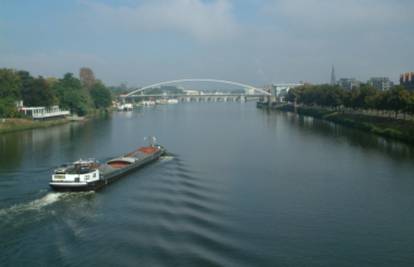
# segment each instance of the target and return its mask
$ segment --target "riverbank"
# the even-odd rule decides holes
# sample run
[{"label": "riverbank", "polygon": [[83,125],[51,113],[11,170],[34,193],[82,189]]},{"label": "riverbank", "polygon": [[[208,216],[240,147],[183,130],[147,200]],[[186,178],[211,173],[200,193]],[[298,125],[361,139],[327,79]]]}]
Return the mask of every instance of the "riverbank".
[{"label": "riverbank", "polygon": [[92,110],[85,116],[71,116],[64,118],[49,120],[37,120],[18,118],[14,118],[0,119],[0,134],[19,131],[35,129],[40,128],[44,128],[61,125],[72,122],[76,122],[87,121],[101,116],[105,116],[111,113],[114,110],[110,108],[108,109],[98,109]]},{"label": "riverbank", "polygon": [[66,118],[53,120],[40,121],[27,119],[18,119],[15,118],[11,119],[4,119],[0,120],[0,134],[25,130],[40,128],[45,128],[53,126],[62,125],[71,122],[71,120]]},{"label": "riverbank", "polygon": [[[391,138],[406,142],[414,145],[414,121],[405,120],[383,117],[358,114],[344,113],[340,111],[335,111],[322,108],[307,107],[301,106],[296,108],[296,112],[300,115],[309,116],[320,119],[322,119],[339,124],[344,126],[362,130],[379,135],[384,137]],[[273,109],[288,112],[295,112],[293,105],[282,105]]]}]

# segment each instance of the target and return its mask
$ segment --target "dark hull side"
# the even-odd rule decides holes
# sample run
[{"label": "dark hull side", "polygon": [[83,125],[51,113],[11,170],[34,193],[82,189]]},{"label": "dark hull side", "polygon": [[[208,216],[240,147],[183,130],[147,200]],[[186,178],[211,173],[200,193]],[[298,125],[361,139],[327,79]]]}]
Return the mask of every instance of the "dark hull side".
[{"label": "dark hull side", "polygon": [[160,150],[150,157],[144,160],[145,161],[140,161],[122,169],[113,172],[106,175],[104,175],[103,179],[93,182],[89,183],[86,185],[73,186],[69,185],[50,185],[54,191],[65,192],[72,192],[91,191],[95,191],[99,190],[108,185],[116,181],[129,173],[133,172],[142,167],[159,159],[165,152],[164,150]]}]

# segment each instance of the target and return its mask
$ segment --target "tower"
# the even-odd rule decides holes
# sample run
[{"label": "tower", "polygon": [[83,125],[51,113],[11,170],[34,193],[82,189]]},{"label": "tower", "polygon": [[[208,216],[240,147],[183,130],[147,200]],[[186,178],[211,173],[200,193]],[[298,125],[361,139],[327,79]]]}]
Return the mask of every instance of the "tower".
[{"label": "tower", "polygon": [[331,85],[335,85],[336,83],[336,79],[334,65],[332,65],[331,75],[331,79],[330,83]]}]

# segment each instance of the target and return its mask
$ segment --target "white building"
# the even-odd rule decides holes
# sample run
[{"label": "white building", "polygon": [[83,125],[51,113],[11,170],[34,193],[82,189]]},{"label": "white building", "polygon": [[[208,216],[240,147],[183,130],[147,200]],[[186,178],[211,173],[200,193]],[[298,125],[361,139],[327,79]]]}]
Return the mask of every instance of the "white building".
[{"label": "white building", "polygon": [[45,119],[61,117],[69,116],[70,112],[66,110],[62,110],[57,106],[53,106],[49,108],[45,107],[26,107],[22,106],[24,107],[19,108],[20,112],[24,113],[25,115],[30,117],[33,119]]},{"label": "white building", "polygon": [[277,96],[278,97],[287,95],[287,94],[291,88],[293,88],[304,85],[301,83],[285,83],[283,84],[272,84],[270,87],[270,92],[273,96]]}]

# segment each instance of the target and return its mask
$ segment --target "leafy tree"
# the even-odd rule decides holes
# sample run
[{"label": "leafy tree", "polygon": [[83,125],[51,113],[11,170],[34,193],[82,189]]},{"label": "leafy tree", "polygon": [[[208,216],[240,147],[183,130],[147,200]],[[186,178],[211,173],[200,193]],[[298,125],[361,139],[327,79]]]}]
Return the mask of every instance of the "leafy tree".
[{"label": "leafy tree", "polygon": [[82,89],[81,83],[79,79],[75,78],[72,73],[68,73],[64,75],[63,79],[61,79],[53,86],[53,90],[57,96],[59,103],[62,108],[70,109],[71,112],[82,116],[87,114],[90,103],[90,97],[88,93]]},{"label": "leafy tree", "polygon": [[22,81],[23,81],[22,93],[23,101],[26,106],[45,106],[47,107],[56,104],[57,100],[55,93],[51,88],[48,83],[44,78],[40,76],[37,78],[33,78],[24,74]]},{"label": "leafy tree", "polygon": [[400,111],[406,111],[410,101],[410,93],[401,86],[396,86],[389,92],[389,96],[387,99],[388,104],[389,108],[395,112],[395,117],[397,117]]},{"label": "leafy tree", "polygon": [[414,114],[414,93],[412,92],[411,92],[408,100],[408,104],[406,110],[408,113],[413,114]]},{"label": "leafy tree", "polygon": [[21,82],[20,89],[21,94],[24,101],[25,96],[30,90],[30,88],[33,82],[33,78],[28,71],[26,71],[20,70],[22,71],[18,71],[17,73],[19,77]]},{"label": "leafy tree", "polygon": [[10,97],[5,97],[7,98],[0,98],[0,118],[11,118],[16,117],[18,116],[18,112],[16,108],[15,101],[14,99]]},{"label": "leafy tree", "polygon": [[299,102],[299,99],[301,95],[301,91],[302,87],[296,87],[289,90],[287,96],[286,95],[286,100],[290,102]]},{"label": "leafy tree", "polygon": [[2,68],[4,69],[0,69],[0,117],[14,117],[18,115],[16,107],[15,102],[20,99],[20,93],[21,81],[19,75],[14,70],[8,69]]},{"label": "leafy tree", "polygon": [[110,106],[112,101],[111,93],[108,88],[107,88],[100,82],[96,82],[92,87],[90,91],[90,94],[95,107],[96,108],[100,109],[101,108],[106,108]]},{"label": "leafy tree", "polygon": [[0,98],[9,98],[9,97],[14,100],[16,100],[20,98],[20,94],[21,82],[19,75],[14,70],[8,69],[3,69],[0,69]]}]

